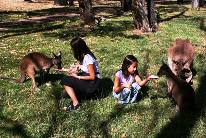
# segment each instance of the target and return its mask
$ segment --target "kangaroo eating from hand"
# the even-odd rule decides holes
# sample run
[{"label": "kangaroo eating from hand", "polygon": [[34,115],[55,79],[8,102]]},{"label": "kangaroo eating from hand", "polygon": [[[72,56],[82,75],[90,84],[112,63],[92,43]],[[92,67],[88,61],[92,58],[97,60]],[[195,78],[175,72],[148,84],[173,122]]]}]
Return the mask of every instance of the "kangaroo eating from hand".
[{"label": "kangaroo eating from hand", "polygon": [[27,75],[32,81],[32,88],[35,89],[37,87],[35,81],[35,75],[38,73],[40,73],[40,75],[48,74],[50,69],[53,65],[56,65],[58,69],[60,69],[62,68],[61,63],[61,53],[60,51],[58,55],[53,54],[54,57],[52,58],[48,57],[45,55],[41,53],[37,52],[32,52],[34,53],[29,53],[29,54],[23,57],[20,63],[20,70],[21,76],[19,80],[16,81],[22,83],[23,83]]},{"label": "kangaroo eating from hand", "polygon": [[194,108],[195,100],[195,94],[194,90],[190,84],[185,81],[187,80],[181,79],[181,73],[182,73],[180,69],[177,73],[177,76],[174,74],[167,64],[163,63],[163,64],[160,68],[157,74],[159,76],[165,75],[167,79],[171,81],[172,82],[171,91],[171,95],[174,100],[175,100],[176,104],[176,111],[178,112],[189,111],[193,109]]}]

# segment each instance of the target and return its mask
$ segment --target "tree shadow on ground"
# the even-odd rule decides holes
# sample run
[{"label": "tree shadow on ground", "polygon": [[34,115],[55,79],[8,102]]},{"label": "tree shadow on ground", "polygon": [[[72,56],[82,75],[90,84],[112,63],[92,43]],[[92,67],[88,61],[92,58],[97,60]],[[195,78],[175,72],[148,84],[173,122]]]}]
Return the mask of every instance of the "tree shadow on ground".
[{"label": "tree shadow on ground", "polygon": [[[8,118],[3,115],[3,111],[4,105],[5,103],[3,98],[7,97],[5,95],[5,91],[2,89],[0,89],[1,90],[0,95],[0,133],[3,134],[4,134],[4,132],[8,133],[12,136],[15,137],[30,138],[32,137],[29,132],[26,131],[26,127],[22,124],[19,122],[15,120],[11,119]],[[7,136],[9,135],[5,135],[5,137]]]},{"label": "tree shadow on ground", "polygon": [[[78,8],[74,8],[64,7],[62,8],[55,8],[39,10],[32,11],[26,12],[18,12],[11,11],[5,12],[1,12],[3,15],[0,16],[3,22],[0,22],[0,31],[3,35],[0,38],[4,38],[21,35],[29,34],[39,32],[43,32],[55,30],[60,29],[65,29],[68,31],[61,36],[60,37],[64,38],[68,36],[69,35],[76,34],[80,33],[82,35],[86,35],[88,31],[81,25],[83,24],[71,25],[67,25],[66,23],[69,19],[69,22],[74,23],[79,20],[80,20],[79,16],[80,16]],[[122,13],[118,7],[95,7],[96,14],[104,12],[107,14],[111,14],[107,16],[105,15],[100,15],[101,17],[110,18],[121,16]],[[9,17],[14,14],[19,15],[25,15],[30,18],[21,19],[16,21],[5,21],[3,20],[5,16],[9,18]],[[59,24],[52,24],[57,21],[63,21],[63,23]],[[55,34],[51,34],[50,36],[55,36]]]},{"label": "tree shadow on ground", "polygon": [[[109,125],[112,121],[118,118],[121,118],[123,115],[133,113],[140,112],[140,113],[145,111],[146,110],[151,110],[149,109],[153,110],[152,108],[154,107],[138,107],[138,108],[134,105],[136,104],[130,105],[122,105],[116,104],[113,108],[113,109],[109,115],[108,114],[107,118],[99,123],[99,128],[104,138],[105,137],[112,137],[110,130],[111,130]],[[156,121],[158,120],[154,120],[154,122]],[[155,108],[154,110],[156,110]]]},{"label": "tree shadow on ground", "polygon": [[202,18],[199,19],[200,23],[200,29],[204,31],[206,31],[206,19]]},{"label": "tree shadow on ground", "polygon": [[200,81],[200,84],[197,90],[196,95],[196,109],[194,112],[188,113],[182,113],[176,114],[172,119],[171,117],[171,122],[164,127],[162,128],[160,133],[155,136],[159,138],[172,137],[188,137],[190,136],[190,132],[196,124],[197,121],[198,123],[198,119],[205,115],[206,107],[206,86],[204,83],[206,80],[206,72],[204,72],[199,81]]},{"label": "tree shadow on ground", "polygon": [[90,36],[101,36],[99,37],[108,36],[113,38],[118,37],[122,37],[130,39],[140,39],[144,38],[144,36],[132,34],[130,35],[126,34],[125,31],[133,28],[133,26],[132,21],[110,21],[112,22],[107,22],[95,28],[90,30],[90,29],[88,30],[84,28],[80,27],[68,27],[67,30],[63,30],[63,31],[56,33],[58,32],[54,32],[44,33],[45,38],[46,37],[53,37],[65,40],[67,40],[75,36],[81,36],[79,37]]},{"label": "tree shadow on ground", "polygon": [[[51,117],[50,121],[49,126],[45,132],[44,130],[44,134],[40,137],[46,138],[47,137],[53,137],[58,126],[64,122],[64,119],[58,120],[58,118],[60,115],[60,105],[61,95],[60,91],[63,89],[56,83],[54,82],[56,81],[52,81],[51,84],[52,84],[51,87],[50,98],[48,99],[52,99],[54,104],[53,109],[52,111],[51,109]],[[51,77],[54,77],[56,80],[56,77],[58,78],[59,76],[55,76],[57,75]]]},{"label": "tree shadow on ground", "polygon": [[[168,5],[174,4],[178,4],[178,2],[176,1],[162,0],[154,0],[155,4]],[[185,0],[182,2],[183,3],[178,5],[187,4],[191,3],[191,1]]]},{"label": "tree shadow on ground", "polygon": [[49,74],[51,73],[47,74],[46,75],[42,77],[43,76],[39,76],[35,77],[36,82],[38,83],[38,87],[43,85],[48,82],[50,82],[52,84],[56,82],[61,80],[65,75],[63,74],[58,74],[60,73],[54,74]]},{"label": "tree shadow on ground", "polygon": [[[158,22],[164,22],[169,21],[175,18],[178,18],[184,15],[185,12],[189,10],[187,7],[183,6],[179,7],[181,6],[175,5],[171,5],[169,6],[158,6],[158,13],[163,13],[163,15],[158,15]],[[174,15],[175,14],[171,14],[173,15],[171,16],[166,15],[166,18],[162,18],[162,20],[160,16],[164,16],[165,12],[166,14],[170,13],[170,14],[172,13],[176,13],[177,11],[178,13]]]},{"label": "tree shadow on ground", "polygon": [[[59,112],[60,110],[62,94],[61,93],[63,88],[55,83],[56,82],[52,82],[52,84],[51,95],[50,95],[53,100],[55,104],[54,109],[51,114],[51,119],[50,124],[46,131],[45,132],[41,137],[50,137],[54,136],[56,128],[64,122],[64,118],[63,120],[58,120],[59,117],[57,116],[61,115],[61,112]],[[101,85],[98,91],[93,95],[86,96],[80,97],[83,99],[80,99],[81,101],[90,100],[92,99],[95,100],[106,97],[110,94],[112,90],[113,82],[108,78],[103,78],[101,81]],[[95,117],[97,117],[95,113],[93,113],[92,108],[92,104],[91,107],[87,109],[88,111],[86,123],[85,121],[84,123],[86,132],[86,136],[90,137],[92,133],[94,128],[92,128],[92,124],[90,124]],[[54,75],[53,77],[55,77]],[[87,104],[89,104],[88,102]]]}]

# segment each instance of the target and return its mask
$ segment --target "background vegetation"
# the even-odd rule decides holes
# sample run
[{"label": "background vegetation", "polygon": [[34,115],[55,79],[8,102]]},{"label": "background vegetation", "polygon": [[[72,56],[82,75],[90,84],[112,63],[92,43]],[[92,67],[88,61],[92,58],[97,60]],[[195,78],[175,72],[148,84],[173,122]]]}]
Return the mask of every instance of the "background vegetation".
[{"label": "background vegetation", "polygon": [[[82,101],[81,110],[70,113],[66,113],[61,110],[63,106],[69,103],[69,99],[61,99],[62,88],[60,84],[55,71],[51,68],[51,87],[44,84],[38,87],[42,90],[33,92],[31,90],[31,81],[29,80],[22,84],[18,84],[11,80],[4,79],[0,81],[0,137],[102,137],[187,137],[193,137],[198,138],[206,136],[206,117],[205,113],[206,109],[206,85],[204,84],[206,80],[206,61],[205,57],[206,45],[206,9],[202,8],[198,11],[189,9],[190,5],[162,4],[156,5],[159,14],[160,22],[160,27],[157,33],[137,34],[133,29],[133,25],[132,16],[130,12],[121,15],[118,4],[111,9],[103,10],[108,5],[96,5],[94,8],[97,15],[104,17],[100,25],[92,30],[83,29],[79,24],[80,21],[77,15],[71,18],[67,16],[60,20],[45,20],[37,22],[22,22],[19,19],[36,17],[48,15],[53,15],[67,12],[75,14],[76,8],[55,8],[39,10],[26,11],[0,12],[1,29],[0,36],[0,73],[1,77],[8,77],[17,78],[20,76],[18,69],[20,59],[29,52],[36,51],[44,53],[49,56],[54,52],[62,51],[63,57],[63,64],[66,68],[75,61],[68,45],[73,36],[81,36],[87,43],[98,59],[103,80],[104,80],[103,87],[94,98]],[[166,57],[166,52],[170,44],[177,38],[182,38],[191,40],[195,48],[196,57],[194,66],[197,71],[197,75],[194,78],[193,86],[195,90],[197,99],[197,110],[193,113],[185,115],[177,115],[172,101],[166,96],[166,82],[164,78],[155,81],[151,81],[142,91],[142,95],[137,103],[125,106],[117,106],[115,100],[112,96],[112,83],[114,74],[119,68],[124,57],[128,54],[132,54],[136,56],[139,61],[138,69],[143,79],[147,73],[156,74],[162,62]]]}]

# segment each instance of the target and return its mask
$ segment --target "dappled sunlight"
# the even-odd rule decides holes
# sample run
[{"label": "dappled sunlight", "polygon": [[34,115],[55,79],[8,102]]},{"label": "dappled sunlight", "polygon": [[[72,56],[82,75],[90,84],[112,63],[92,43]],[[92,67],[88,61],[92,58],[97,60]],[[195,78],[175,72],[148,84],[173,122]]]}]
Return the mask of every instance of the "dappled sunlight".
[{"label": "dappled sunlight", "polygon": [[[51,5],[47,8],[48,0],[39,0],[35,2],[28,3],[28,7],[23,6],[28,10],[22,10],[24,7],[15,8],[11,10],[6,10],[0,9],[0,107],[0,137],[146,137],[205,137],[206,109],[206,84],[205,86],[206,76],[205,67],[206,63],[205,50],[206,52],[205,21],[206,9],[202,8],[198,11],[190,10],[190,4],[177,5],[175,1],[156,1],[159,17],[160,25],[159,30],[155,33],[143,33],[134,29],[133,18],[131,12],[124,13],[121,9],[120,5],[120,1],[95,1],[94,8],[95,15],[99,20],[98,24],[92,28],[84,26],[80,20],[77,0],[74,7],[64,6],[57,6]],[[112,95],[113,87],[114,75],[121,67],[122,60],[126,55],[131,54],[137,58],[138,62],[137,68],[141,78],[145,78],[148,74],[152,74],[156,75],[159,68],[167,56],[167,50],[171,43],[178,38],[188,39],[194,44],[195,52],[195,56],[194,67],[197,73],[193,80],[193,86],[196,96],[196,111],[186,114],[176,114],[174,101],[169,98],[167,94],[167,85],[164,77],[148,82],[147,86],[143,87],[136,103],[125,105],[119,105]],[[70,41],[75,36],[80,36],[85,40],[89,47],[96,57],[98,62],[102,79],[101,86],[94,94],[86,96],[79,96],[81,104],[80,110],[69,113],[63,111],[62,108],[66,105],[70,103],[70,98],[63,98],[63,88],[59,81],[67,74],[57,72],[52,68],[50,73],[43,82],[39,75],[34,76],[38,83],[39,91],[32,91],[30,78],[21,84],[17,84],[14,80],[20,77],[19,68],[19,64],[22,57],[32,52],[40,52],[51,56],[53,52],[62,51],[62,63],[65,68],[73,64],[75,60],[70,47]],[[30,9],[30,5],[36,5],[35,9]]]}]

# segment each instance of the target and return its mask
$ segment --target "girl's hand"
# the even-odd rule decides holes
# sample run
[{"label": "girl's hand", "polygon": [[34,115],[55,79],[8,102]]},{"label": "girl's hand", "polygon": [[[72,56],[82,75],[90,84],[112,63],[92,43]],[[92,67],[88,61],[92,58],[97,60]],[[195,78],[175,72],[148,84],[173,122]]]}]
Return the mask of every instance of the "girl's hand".
[{"label": "girl's hand", "polygon": [[131,88],[131,83],[126,83],[122,84],[123,86],[123,87],[127,88]]},{"label": "girl's hand", "polygon": [[78,78],[78,75],[76,73],[72,73],[68,75],[76,78]]},{"label": "girl's hand", "polygon": [[75,66],[71,66],[68,71],[70,74],[74,74],[73,73],[77,74],[79,72],[80,68],[80,66],[78,65],[73,65]]},{"label": "girl's hand", "polygon": [[56,71],[63,72],[68,72],[69,70],[70,69],[63,68],[61,69],[55,69]]}]

